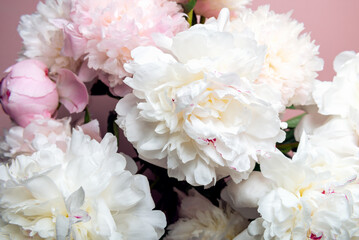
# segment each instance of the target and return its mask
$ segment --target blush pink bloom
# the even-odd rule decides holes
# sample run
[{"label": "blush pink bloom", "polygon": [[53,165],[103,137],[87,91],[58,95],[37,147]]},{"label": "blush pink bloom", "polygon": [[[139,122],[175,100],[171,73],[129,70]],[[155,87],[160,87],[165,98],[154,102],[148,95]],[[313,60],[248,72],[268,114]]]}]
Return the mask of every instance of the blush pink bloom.
[{"label": "blush pink bloom", "polygon": [[0,84],[0,91],[1,103],[4,110],[11,118],[14,121],[21,126],[24,127],[30,123],[32,119],[36,118],[37,116],[50,117],[56,110],[58,105],[59,97],[56,87],[56,83],[51,80],[48,76],[48,70],[45,64],[37,60],[30,59],[22,61],[12,66],[6,70],[7,74],[2,80]]},{"label": "blush pink bloom", "polygon": [[[180,7],[177,3],[171,1],[161,0],[104,0],[100,1],[96,0],[74,0],[72,4],[71,16],[71,21],[64,26],[65,42],[63,52],[76,58],[82,54],[88,62],[88,66],[96,70],[101,70],[111,77],[107,77],[108,84],[112,89],[121,84],[123,78],[130,75],[123,69],[123,64],[131,60],[131,50],[139,46],[155,45],[152,39],[153,34],[163,34],[169,37],[173,37],[177,33],[187,28],[188,26]],[[86,47],[83,49],[84,43],[86,43]]]}]

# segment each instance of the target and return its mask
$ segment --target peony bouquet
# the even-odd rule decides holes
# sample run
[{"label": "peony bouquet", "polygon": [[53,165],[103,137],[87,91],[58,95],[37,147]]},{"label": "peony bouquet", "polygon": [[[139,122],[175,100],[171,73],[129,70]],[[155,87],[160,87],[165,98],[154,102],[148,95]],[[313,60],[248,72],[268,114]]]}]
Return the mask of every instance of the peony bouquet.
[{"label": "peony bouquet", "polygon": [[[339,53],[334,62],[335,77],[332,82],[322,82],[316,79],[324,61],[318,57],[318,47],[304,30],[304,25],[291,18],[291,14],[276,14],[267,5],[250,10],[248,0],[47,0],[39,3],[35,13],[21,17],[18,31],[23,41],[23,47],[17,63],[7,69],[0,83],[0,103],[15,125],[5,131],[0,142],[0,239],[37,239],[80,240],[84,239],[135,240],[205,240],[312,239],[359,239],[359,54],[350,51]],[[99,114],[109,116],[106,123],[95,120],[89,107],[99,94],[109,101],[115,99],[117,105],[110,112],[104,111]],[[286,109],[299,109],[304,113],[284,122]],[[134,150],[123,153],[118,153],[118,146],[132,145]],[[107,134],[100,134],[100,128],[107,129]]]}]

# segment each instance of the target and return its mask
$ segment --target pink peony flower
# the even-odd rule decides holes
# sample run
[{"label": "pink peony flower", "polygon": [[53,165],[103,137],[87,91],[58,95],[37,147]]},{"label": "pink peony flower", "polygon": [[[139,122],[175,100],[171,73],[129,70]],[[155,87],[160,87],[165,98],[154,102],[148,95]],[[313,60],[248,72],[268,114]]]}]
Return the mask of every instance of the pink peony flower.
[{"label": "pink peony flower", "polygon": [[38,116],[49,117],[56,111],[59,100],[59,96],[56,89],[56,85],[48,76],[48,70],[45,64],[37,60],[30,59],[22,61],[12,66],[5,71],[9,73],[1,80],[0,87],[0,101],[5,112],[18,124],[23,127],[27,125]]},{"label": "pink peony flower", "polygon": [[[88,66],[96,70],[101,70],[110,75],[107,79],[111,88],[114,88],[122,83],[122,79],[130,74],[124,70],[123,64],[131,60],[131,50],[139,46],[149,45],[153,45],[152,35],[155,33],[160,33],[172,38],[177,33],[187,28],[188,25],[184,17],[180,7],[177,3],[164,0],[134,0],[130,1],[126,0],[104,0],[100,1],[96,0],[74,0],[71,13],[71,21],[66,24],[64,30],[66,42],[64,46],[63,52],[74,57],[80,57],[80,51],[88,61]],[[82,50],[84,42],[87,46]]]}]

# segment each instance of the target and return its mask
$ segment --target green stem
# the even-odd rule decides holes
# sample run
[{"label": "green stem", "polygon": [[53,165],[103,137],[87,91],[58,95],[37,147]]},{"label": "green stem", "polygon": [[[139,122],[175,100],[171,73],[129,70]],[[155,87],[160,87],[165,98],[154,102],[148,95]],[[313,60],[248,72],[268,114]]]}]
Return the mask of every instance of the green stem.
[{"label": "green stem", "polygon": [[193,8],[188,14],[188,19],[187,20],[190,26],[192,26],[193,14]]},{"label": "green stem", "polygon": [[89,111],[87,107],[86,106],[85,111],[84,122],[85,124],[91,121],[91,119]]}]

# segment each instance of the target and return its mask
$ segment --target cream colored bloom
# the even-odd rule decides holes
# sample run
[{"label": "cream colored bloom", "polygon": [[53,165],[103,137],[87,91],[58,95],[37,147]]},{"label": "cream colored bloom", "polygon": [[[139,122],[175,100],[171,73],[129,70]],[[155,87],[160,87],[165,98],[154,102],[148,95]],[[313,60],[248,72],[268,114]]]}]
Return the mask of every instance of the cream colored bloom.
[{"label": "cream colored bloom", "polygon": [[318,48],[310,38],[309,34],[301,33],[304,29],[304,25],[290,18],[291,13],[283,14],[277,14],[270,10],[268,6],[261,6],[255,11],[247,9],[241,13],[239,18],[232,23],[233,31],[242,31],[246,29],[253,32],[258,43],[266,46],[267,48],[264,65],[261,73],[255,82],[259,84],[264,83],[268,84],[281,93],[283,105],[289,106],[293,104],[298,105],[306,104],[307,99],[311,97],[313,82],[317,76],[317,72],[322,70],[323,66],[323,60],[318,57]]},{"label": "cream colored bloom", "polygon": [[124,81],[133,89],[133,93],[126,96],[117,104],[118,124],[123,129],[128,140],[136,147],[142,158],[157,165],[168,168],[169,175],[180,180],[185,180],[193,185],[213,185],[218,179],[230,175],[236,183],[247,177],[254,167],[258,155],[275,149],[275,143],[284,139],[284,133],[280,128],[281,124],[277,110],[273,105],[262,98],[262,92],[248,80],[255,80],[260,71],[263,58],[263,48],[258,47],[255,41],[248,34],[232,34],[225,31],[229,16],[228,11],[224,10],[218,20],[213,19],[204,25],[197,25],[187,31],[179,33],[173,40],[167,38],[167,54],[153,47],[141,47],[132,51],[133,62],[125,66],[126,70],[134,75]]},{"label": "cream colored bloom", "polygon": [[186,239],[209,240],[232,240],[234,237],[248,226],[249,221],[245,219],[238,213],[237,213],[222,201],[220,201],[219,208],[215,206],[207,199],[194,190],[189,190],[189,196],[184,197],[181,202],[181,207],[179,211],[180,219],[175,223],[168,227],[169,232],[165,239],[166,240],[181,240]]},{"label": "cream colored bloom", "polygon": [[353,209],[357,209],[359,188],[358,189],[357,171],[345,172],[342,168],[358,165],[358,157],[338,159],[329,154],[327,150],[323,147],[320,155],[316,155],[310,140],[306,140],[304,135],[301,140],[301,145],[297,154],[295,154],[292,160],[285,157],[281,154],[271,154],[270,158],[261,162],[261,168],[263,175],[271,180],[275,183],[274,188],[260,199],[258,203],[259,206],[258,211],[261,215],[261,217],[252,222],[246,231],[240,235],[235,239],[242,239],[246,234],[256,239],[351,239],[358,230],[358,226],[356,223],[357,215]]},{"label": "cream colored bloom", "polygon": [[0,166],[0,210],[1,222],[0,235],[12,239],[63,239],[67,238],[74,239],[159,239],[163,233],[166,222],[164,214],[159,211],[153,211],[154,203],[151,197],[147,178],[141,175],[134,175],[126,170],[129,161],[134,161],[117,153],[117,142],[114,136],[107,134],[100,143],[79,131],[74,130],[69,149],[65,152],[53,145],[45,147],[29,156],[21,155],[16,158],[10,166]]}]

